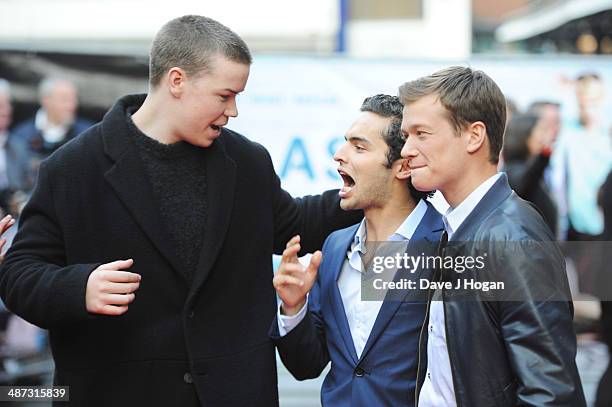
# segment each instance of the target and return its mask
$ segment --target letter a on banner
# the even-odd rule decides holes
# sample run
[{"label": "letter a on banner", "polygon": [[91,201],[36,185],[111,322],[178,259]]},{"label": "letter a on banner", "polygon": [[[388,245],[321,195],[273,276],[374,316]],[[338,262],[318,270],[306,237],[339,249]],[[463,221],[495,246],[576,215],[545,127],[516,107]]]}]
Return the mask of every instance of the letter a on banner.
[{"label": "letter a on banner", "polygon": [[303,171],[313,181],[315,177],[303,140],[298,137],[292,140],[281,171],[281,178],[284,179],[290,171]]}]

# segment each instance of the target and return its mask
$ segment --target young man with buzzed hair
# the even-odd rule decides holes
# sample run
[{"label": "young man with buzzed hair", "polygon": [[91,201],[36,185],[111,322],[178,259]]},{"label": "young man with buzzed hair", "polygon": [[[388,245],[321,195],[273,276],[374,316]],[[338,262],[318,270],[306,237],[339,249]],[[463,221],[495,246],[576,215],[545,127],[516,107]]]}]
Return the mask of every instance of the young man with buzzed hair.
[{"label": "young man with buzzed hair", "polygon": [[70,387],[70,406],[274,406],[278,404],[275,349],[267,334],[276,306],[272,277],[272,252],[281,253],[288,239],[300,232],[305,250],[315,250],[331,231],[358,222],[361,213],[342,212],[336,190],[295,201],[281,188],[269,155],[263,147],[224,127],[238,112],[235,98],[246,86],[252,57],[246,44],[234,32],[212,19],[194,15],[177,18],[163,26],[153,42],[150,58],[150,87],[148,95],[129,95],[118,100],[101,122],[56,152],[42,164],[37,186],[23,213],[20,230],[0,272],[0,294],[9,309],[35,324],[48,329],[56,367],[54,384]]},{"label": "young man with buzzed hair", "polygon": [[[383,292],[381,296],[370,296],[363,281],[372,275],[363,265],[362,256],[376,251],[376,242],[382,242],[395,253],[403,252],[415,256],[422,255],[425,248],[433,249],[443,229],[440,214],[425,199],[429,193],[415,190],[410,181],[410,171],[400,155],[404,140],[400,130],[402,118],[402,105],[396,96],[376,95],[364,100],[358,118],[346,133],[346,141],[334,154],[344,185],[340,191],[341,205],[345,210],[360,209],[366,214],[361,223],[330,234],[321,252],[315,252],[307,269],[297,262],[297,254],[301,247],[301,241],[297,236],[289,242],[274,282],[278,294],[282,301],[271,331],[284,364],[293,375],[300,380],[318,377],[330,361],[332,365],[321,390],[321,405],[331,407],[414,406],[418,364],[417,355],[419,334],[425,317],[425,302],[414,299],[409,290]],[[399,270],[393,279],[403,275]]]},{"label": "young man with buzzed hair", "polygon": [[510,188],[505,174],[496,171],[502,145],[506,114],[505,97],[495,82],[483,72],[464,67],[452,67],[401,85],[398,95],[404,104],[402,130],[407,138],[401,156],[408,159],[413,185],[420,190],[440,190],[450,207],[443,218],[445,229],[441,242],[442,254],[448,240],[449,254],[458,248],[469,254],[476,252],[488,255],[485,269],[460,273],[450,269],[439,269],[436,278],[455,287],[470,278],[480,282],[490,277],[503,279],[505,291],[490,298],[468,290],[439,289],[434,292],[428,308],[428,322],[419,346],[419,360],[427,360],[427,366],[418,379],[418,407],[558,406],[577,407],[586,405],[575,362],[576,339],[572,323],[573,312],[563,258],[549,229],[536,209],[518,197]]}]

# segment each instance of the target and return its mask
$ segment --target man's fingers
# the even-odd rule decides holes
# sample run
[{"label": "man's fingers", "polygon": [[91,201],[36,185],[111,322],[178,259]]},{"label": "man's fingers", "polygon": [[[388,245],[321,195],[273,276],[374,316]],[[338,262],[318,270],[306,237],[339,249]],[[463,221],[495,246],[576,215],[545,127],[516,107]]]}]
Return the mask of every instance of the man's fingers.
[{"label": "man's fingers", "polygon": [[138,282],[134,283],[123,283],[107,282],[102,286],[101,291],[105,293],[112,294],[127,294],[135,292],[139,287],[140,284]]},{"label": "man's fingers", "polygon": [[300,244],[296,242],[292,245],[287,247],[283,252],[282,259],[281,261],[285,263],[294,263],[298,262],[297,255],[301,248]]},{"label": "man's fingers", "polygon": [[7,241],[6,238],[0,238],[0,251],[2,250],[5,245]]},{"label": "man's fingers", "polygon": [[303,286],[304,284],[303,280],[297,278],[293,276],[287,275],[276,275],[273,280],[273,284],[275,288],[279,289],[286,286]]},{"label": "man's fingers", "polygon": [[287,248],[291,246],[296,243],[299,243],[300,241],[300,237],[299,235],[295,235],[287,242],[286,247]]},{"label": "man's fingers", "polygon": [[140,282],[141,278],[139,274],[123,271],[106,270],[102,270],[102,278],[108,281],[118,283],[135,283]]},{"label": "man's fingers", "polygon": [[109,315],[113,315],[115,316],[124,314],[128,310],[128,306],[125,305],[121,306],[109,305],[105,305],[98,313],[97,311],[98,314]]},{"label": "man's fingers", "polygon": [[133,259],[129,259],[125,260],[120,260],[100,265],[99,267],[100,269],[109,270],[124,270],[130,268],[133,264]]},{"label": "man's fingers", "polygon": [[304,268],[299,262],[297,263],[287,263],[280,267],[277,273],[279,275],[288,275],[299,276],[303,274]]},{"label": "man's fingers", "polygon": [[135,296],[132,292],[132,294],[107,294],[102,297],[102,300],[108,305],[116,305],[121,306],[126,305],[130,303],[135,300]]},{"label": "man's fingers", "polygon": [[320,264],[322,260],[322,255],[321,251],[316,251],[311,257],[310,262],[306,270],[307,274],[312,274],[312,273],[316,274],[317,271]]},{"label": "man's fingers", "polygon": [[13,219],[11,215],[6,215],[5,217],[0,220],[0,234],[5,232],[10,227],[15,224],[15,220]]}]

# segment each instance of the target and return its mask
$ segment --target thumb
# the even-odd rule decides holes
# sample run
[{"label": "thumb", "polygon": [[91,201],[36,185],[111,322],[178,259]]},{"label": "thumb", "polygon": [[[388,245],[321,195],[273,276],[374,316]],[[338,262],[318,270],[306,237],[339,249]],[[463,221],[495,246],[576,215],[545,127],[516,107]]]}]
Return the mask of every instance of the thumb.
[{"label": "thumb", "polygon": [[109,263],[104,264],[99,267],[102,269],[110,270],[114,270],[118,271],[130,268],[133,264],[133,259],[129,259],[125,260],[119,260]]}]

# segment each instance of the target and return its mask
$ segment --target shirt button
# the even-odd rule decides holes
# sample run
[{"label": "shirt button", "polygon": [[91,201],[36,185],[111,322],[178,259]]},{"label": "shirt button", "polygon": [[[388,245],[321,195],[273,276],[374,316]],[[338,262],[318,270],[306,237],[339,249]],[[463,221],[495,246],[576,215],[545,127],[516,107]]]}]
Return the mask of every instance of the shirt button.
[{"label": "shirt button", "polygon": [[427,374],[428,379],[431,380],[431,374],[429,371]]},{"label": "shirt button", "polygon": [[430,327],[430,332],[433,332],[433,325],[430,325],[429,329]]},{"label": "shirt button", "polygon": [[189,319],[190,318],[193,318],[195,316],[195,312],[192,310],[190,310],[188,314]]},{"label": "shirt button", "polygon": [[183,378],[184,382],[188,384],[192,384],[193,383],[193,379],[192,375],[188,372],[184,374]]},{"label": "shirt button", "polygon": [[362,368],[358,367],[355,371],[355,375],[358,377],[363,377],[365,373],[365,372]]}]

